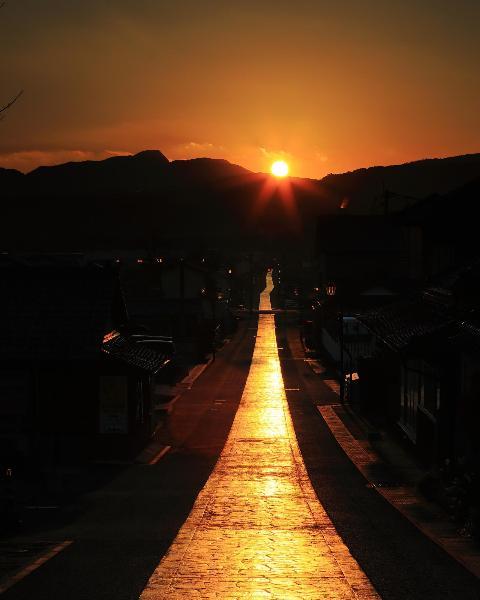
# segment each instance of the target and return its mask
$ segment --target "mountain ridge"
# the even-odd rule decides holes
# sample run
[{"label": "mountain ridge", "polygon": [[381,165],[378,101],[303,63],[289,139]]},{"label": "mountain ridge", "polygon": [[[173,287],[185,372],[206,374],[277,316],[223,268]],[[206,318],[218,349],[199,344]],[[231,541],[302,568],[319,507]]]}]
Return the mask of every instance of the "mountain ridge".
[{"label": "mountain ridge", "polygon": [[[213,163],[227,165],[247,172],[252,174],[263,175],[270,175],[268,173],[253,171],[242,166],[224,159],[205,157],[199,157],[187,159],[179,159],[169,160],[159,149],[147,149],[134,154],[128,154],[110,157],[103,159],[95,160],[91,159],[83,161],[69,161],[52,165],[40,165],[27,173],[23,173],[17,169],[2,167],[0,164],[0,172],[6,172],[15,173],[24,176],[28,176],[38,172],[70,166],[81,165],[104,164],[110,162],[118,162],[131,159],[137,160],[145,158],[157,158],[165,164],[174,165],[181,163]],[[394,168],[401,168],[414,165],[421,166],[458,161],[472,160],[476,162],[480,162],[480,152],[454,155],[445,157],[429,157],[401,163],[373,165],[366,167],[362,167],[338,173],[330,173],[320,178],[304,177],[292,176],[291,179],[299,179],[311,181],[320,182],[333,177],[346,176],[354,174],[360,174]]]},{"label": "mountain ridge", "polygon": [[399,210],[425,197],[445,194],[480,176],[480,153],[442,159],[424,159],[398,165],[369,167],[341,174],[330,174],[319,180],[290,177],[279,181],[269,174],[256,173],[223,159],[200,158],[170,161],[159,150],[148,150],[134,155],[113,157],[100,161],[73,162],[38,168],[26,174],[0,168],[0,184],[4,217],[0,231],[4,247],[42,247],[46,244],[71,245],[77,248],[94,244],[120,245],[143,239],[161,239],[168,237],[222,239],[253,237],[266,239],[284,236],[299,240],[312,230],[318,216],[344,211],[353,214],[369,214],[383,212],[388,206],[388,210]]}]

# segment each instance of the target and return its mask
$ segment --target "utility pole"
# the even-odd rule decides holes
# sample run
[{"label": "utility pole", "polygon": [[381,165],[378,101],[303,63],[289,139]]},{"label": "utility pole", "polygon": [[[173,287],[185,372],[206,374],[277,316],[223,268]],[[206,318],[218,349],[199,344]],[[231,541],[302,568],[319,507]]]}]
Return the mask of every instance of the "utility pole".
[{"label": "utility pole", "polygon": [[250,314],[252,313],[253,309],[253,256],[251,252],[249,255],[249,308]]},{"label": "utility pole", "polygon": [[184,259],[180,257],[179,268],[179,273],[180,295],[180,330],[181,336],[183,339],[186,335],[185,310],[185,270]]},{"label": "utility pole", "polygon": [[[339,350],[339,375],[340,399],[342,404],[345,402],[345,392],[344,361],[344,319],[343,304],[341,296],[337,296],[338,302],[338,312],[337,316],[338,324]],[[327,296],[334,297],[337,291],[337,285],[334,282],[327,284],[326,289]]]},{"label": "utility pole", "polygon": [[342,404],[345,402],[345,386],[344,363],[344,331],[343,312],[343,308],[340,303],[339,310],[339,317],[338,315],[339,323],[339,334],[340,356],[340,400]]},{"label": "utility pole", "polygon": [[383,190],[383,195],[384,215],[387,216],[389,215],[389,208],[390,192],[385,187]]}]

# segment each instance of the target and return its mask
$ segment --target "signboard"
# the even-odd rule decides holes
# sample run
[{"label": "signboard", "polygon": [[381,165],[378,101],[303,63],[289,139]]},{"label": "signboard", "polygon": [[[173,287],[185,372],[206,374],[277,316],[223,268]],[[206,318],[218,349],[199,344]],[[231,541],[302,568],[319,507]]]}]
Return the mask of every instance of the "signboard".
[{"label": "signboard", "polygon": [[128,381],[127,377],[121,376],[105,376],[100,378],[99,399],[99,432],[103,434],[128,434]]}]

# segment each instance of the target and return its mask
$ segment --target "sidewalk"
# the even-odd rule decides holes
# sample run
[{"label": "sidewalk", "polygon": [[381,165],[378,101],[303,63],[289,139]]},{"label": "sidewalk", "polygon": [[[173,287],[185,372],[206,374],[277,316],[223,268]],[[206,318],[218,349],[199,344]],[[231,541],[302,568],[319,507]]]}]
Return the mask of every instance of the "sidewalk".
[{"label": "sidewalk", "polygon": [[[138,464],[156,464],[165,454],[171,450],[171,446],[165,444],[159,439],[157,434],[159,430],[164,424],[164,418],[172,412],[175,404],[187,390],[190,390],[194,383],[215,360],[211,355],[206,362],[197,364],[192,367],[184,378],[173,386],[157,385],[155,391],[157,398],[170,398],[169,400],[155,403],[154,410],[156,422],[154,434],[151,441],[135,458],[132,462]],[[166,390],[161,388],[169,388]]]},{"label": "sidewalk", "polygon": [[[473,539],[460,535],[458,524],[453,523],[447,512],[438,505],[429,501],[419,492],[418,484],[426,474],[402,446],[386,433],[375,431],[376,435],[371,435],[375,428],[357,414],[347,405],[339,404],[317,406],[318,411],[341,448],[367,481],[367,486],[376,491],[425,535],[478,578],[480,578],[480,548],[478,543]],[[321,376],[324,369],[319,361],[307,360],[315,375]],[[334,391],[334,386],[328,386]]]}]

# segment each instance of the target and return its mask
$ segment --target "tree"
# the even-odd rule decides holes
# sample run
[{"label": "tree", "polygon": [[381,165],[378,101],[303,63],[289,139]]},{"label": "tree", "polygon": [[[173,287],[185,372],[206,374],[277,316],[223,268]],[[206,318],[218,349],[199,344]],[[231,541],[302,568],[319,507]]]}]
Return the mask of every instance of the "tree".
[{"label": "tree", "polygon": [[[15,97],[14,97],[4,105],[0,107],[0,119],[2,119],[4,115],[4,114],[20,97],[23,93],[23,90],[20,90]],[[0,9],[1,9],[5,6],[5,2],[1,2],[0,5]]]}]

